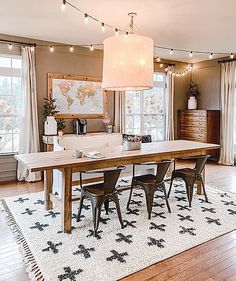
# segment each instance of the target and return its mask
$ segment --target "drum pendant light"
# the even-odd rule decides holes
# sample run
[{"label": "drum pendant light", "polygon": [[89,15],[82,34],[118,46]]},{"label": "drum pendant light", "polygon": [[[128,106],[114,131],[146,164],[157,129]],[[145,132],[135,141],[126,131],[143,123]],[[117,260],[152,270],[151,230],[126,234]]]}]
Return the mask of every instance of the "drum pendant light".
[{"label": "drum pendant light", "polygon": [[153,50],[154,46],[153,39],[149,38],[149,37],[133,34],[133,19],[136,14],[134,13],[130,13],[131,19],[130,24],[131,30],[130,34],[126,33],[126,35],[117,35],[104,39],[104,46],[103,69],[103,76],[102,87],[106,90],[145,90],[153,87]]}]

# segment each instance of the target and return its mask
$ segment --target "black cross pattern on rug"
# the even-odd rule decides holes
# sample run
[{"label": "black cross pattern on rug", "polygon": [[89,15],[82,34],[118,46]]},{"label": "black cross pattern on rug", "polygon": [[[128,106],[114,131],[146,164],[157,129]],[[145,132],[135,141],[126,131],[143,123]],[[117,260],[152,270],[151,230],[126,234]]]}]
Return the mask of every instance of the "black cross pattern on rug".
[{"label": "black cross pattern on rug", "polygon": [[236,206],[236,203],[235,205],[234,201],[229,201],[221,200],[221,202],[223,202],[225,206],[230,206],[228,205],[235,206]]},{"label": "black cross pattern on rug", "polygon": [[89,258],[91,257],[90,252],[94,252],[95,250],[95,248],[94,247],[90,248],[85,248],[85,246],[81,244],[79,245],[78,246],[79,250],[78,250],[74,252],[73,251],[73,255],[83,255],[85,259]]},{"label": "black cross pattern on rug", "polygon": [[194,221],[191,217],[190,215],[182,216],[184,215],[178,214],[179,220],[181,221],[185,221],[186,220],[191,222],[195,222]]},{"label": "black cross pattern on rug", "polygon": [[112,219],[108,218],[101,218],[100,216],[100,222],[106,225],[108,223],[106,222]]},{"label": "black cross pattern on rug", "polygon": [[150,240],[147,244],[150,246],[156,246],[160,248],[163,248],[166,247],[162,244],[166,241],[163,239],[157,239],[150,237],[147,238]]},{"label": "black cross pattern on rug", "polygon": [[182,226],[180,226],[181,230],[178,232],[181,234],[186,234],[187,233],[193,236],[197,235],[196,234],[196,233],[193,232],[197,230],[196,229],[191,227],[192,228],[186,228]]},{"label": "black cross pattern on rug", "polygon": [[182,190],[175,190],[174,193],[177,194],[184,194],[182,195],[186,194],[186,191]]},{"label": "black cross pattern on rug", "polygon": [[221,219],[215,219],[208,217],[206,217],[207,221],[207,223],[211,224],[214,223],[219,226],[221,225],[220,220]]},{"label": "black cross pattern on rug", "polygon": [[87,238],[92,237],[97,238],[95,239],[99,240],[103,238],[99,235],[104,231],[99,230],[98,232],[97,230],[97,235],[95,237],[93,236],[94,232],[95,231],[91,229],[87,230],[89,231],[89,234],[86,236]]},{"label": "black cross pattern on rug", "polygon": [[23,214],[33,215],[33,212],[37,211],[35,210],[30,210],[28,207],[27,209],[26,207],[25,212],[20,213]]},{"label": "black cross pattern on rug", "polygon": [[34,204],[36,205],[39,204],[44,205],[44,200],[42,200],[38,199]]},{"label": "black cross pattern on rug", "polygon": [[[114,207],[109,207],[108,210],[108,212],[113,213],[115,213],[113,212],[117,209]],[[104,212],[107,210],[103,209],[100,211]]]},{"label": "black cross pattern on rug", "polygon": [[124,257],[129,255],[128,254],[127,252],[119,253],[117,251],[113,250],[109,251],[112,253],[112,256],[106,258],[107,261],[110,261],[117,260],[122,263],[126,263],[126,259],[125,261]]},{"label": "black cross pattern on rug", "polygon": [[135,197],[139,197],[142,198],[143,196],[143,194],[141,193],[133,193],[134,198]]},{"label": "black cross pattern on rug", "polygon": [[75,187],[73,191],[74,191],[77,192],[75,191],[81,192],[81,188],[80,187],[76,187],[76,189]]},{"label": "black cross pattern on rug", "polygon": [[129,180],[128,179],[126,180],[127,179],[122,179],[118,182],[129,183]]},{"label": "black cross pattern on rug", "polygon": [[202,208],[202,212],[205,212],[216,213],[215,208],[207,208],[203,206],[200,208]]},{"label": "black cross pattern on rug", "polygon": [[176,206],[180,208],[178,210],[182,211],[187,210],[187,211],[191,211],[190,207],[186,205],[185,206],[177,204],[179,205]]},{"label": "black cross pattern on rug", "polygon": [[90,205],[86,205],[84,204],[83,203],[82,208],[86,210],[90,210]]},{"label": "black cross pattern on rug", "polygon": [[208,202],[204,200],[206,199],[199,198],[197,199],[201,202],[200,203],[212,204],[212,203],[208,201]]},{"label": "black cross pattern on rug", "polygon": [[182,197],[176,196],[174,197],[176,198],[178,202],[185,201],[183,202],[187,202],[187,201],[186,197],[180,196]]},{"label": "black cross pattern on rug", "polygon": [[142,201],[138,201],[132,200],[130,201],[130,205],[133,205],[142,206]]},{"label": "black cross pattern on rug", "polygon": [[225,197],[230,198],[232,197],[230,196],[226,193],[220,194],[219,192],[220,196],[220,197],[225,198]]},{"label": "black cross pattern on rug", "polygon": [[62,214],[59,212],[49,211],[48,214],[44,215],[44,217],[46,217],[50,216],[52,218],[56,218],[56,216]]},{"label": "black cross pattern on rug", "polygon": [[64,267],[65,274],[58,275],[58,279],[61,281],[65,280],[76,281],[76,276],[80,274],[83,270],[82,269],[72,270],[71,267]]},{"label": "black cross pattern on rug", "polygon": [[38,229],[40,231],[44,231],[44,228],[48,227],[50,225],[46,224],[42,224],[38,222],[37,223],[36,221],[35,226],[31,226],[30,229]]},{"label": "black cross pattern on rug", "polygon": [[164,208],[165,207],[165,203],[161,203],[153,202],[153,207],[157,207]]},{"label": "black cross pattern on rug", "polygon": [[29,198],[24,198],[20,197],[16,200],[13,201],[15,202],[24,203],[24,202],[29,200]]},{"label": "black cross pattern on rug", "polygon": [[236,215],[236,211],[231,209],[227,209],[227,211],[228,211],[230,215]]},{"label": "black cross pattern on rug", "polygon": [[44,252],[47,251],[51,251],[55,254],[57,254],[59,252],[58,247],[62,245],[62,242],[56,243],[51,242],[53,241],[47,241],[48,247],[47,247],[41,250]]},{"label": "black cross pattern on rug", "polygon": [[[77,214],[73,213],[72,215],[72,219],[77,219]],[[80,215],[80,217],[79,221],[81,221],[82,218],[85,218],[85,215]]]},{"label": "black cross pattern on rug", "polygon": [[166,197],[163,195],[155,194],[154,198],[157,199],[164,199]]},{"label": "black cross pattern on rug", "polygon": [[133,236],[131,235],[125,235],[121,233],[117,233],[116,235],[120,238],[118,238],[114,240],[118,242],[122,242],[122,241],[129,244],[133,242],[131,239]]},{"label": "black cross pattern on rug", "polygon": [[138,216],[139,215],[139,211],[140,210],[136,209],[131,210],[133,209],[129,209],[128,212],[125,213],[129,215],[134,215]]},{"label": "black cross pattern on rug", "polygon": [[161,218],[165,219],[167,218],[163,215],[166,213],[162,212],[158,213],[156,212],[152,212],[152,216],[153,218],[157,217],[161,217]]},{"label": "black cross pattern on rug", "polygon": [[163,224],[158,225],[152,222],[149,224],[152,225],[148,228],[152,230],[153,229],[163,231],[165,231],[166,226],[167,225]]},{"label": "black cross pattern on rug", "polygon": [[138,221],[133,221],[123,220],[124,224],[124,228],[127,228],[128,226],[132,228],[136,228],[136,226],[134,224]]},{"label": "black cross pattern on rug", "polygon": [[[72,230],[76,229],[73,225],[71,228],[71,231],[66,233],[68,235],[72,234]],[[61,230],[56,233],[58,234],[65,234],[64,231]]]}]

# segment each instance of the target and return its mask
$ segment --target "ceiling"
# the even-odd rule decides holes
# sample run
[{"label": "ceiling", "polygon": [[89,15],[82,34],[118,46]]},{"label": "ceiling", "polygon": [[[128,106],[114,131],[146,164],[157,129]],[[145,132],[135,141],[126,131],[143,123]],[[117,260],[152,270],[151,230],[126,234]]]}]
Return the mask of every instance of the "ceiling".
[{"label": "ceiling", "polygon": [[[200,51],[236,53],[236,39],[235,34],[236,18],[235,14],[236,6],[236,0],[230,0],[224,1],[222,0],[68,0],[85,12],[97,18],[106,23],[118,28],[128,30],[129,19],[127,15],[130,12],[135,12],[139,15],[135,19],[135,32],[152,37],[156,45],[175,48]],[[102,32],[100,24],[91,21],[87,24],[84,23],[83,15],[68,6],[64,12],[61,12],[61,6],[62,0],[0,0],[1,4],[0,15],[0,33],[15,35],[70,44],[85,44],[102,43],[105,38],[115,33],[113,30],[107,28],[105,32]],[[193,54],[193,58],[189,58],[188,53],[175,52],[171,56],[168,50],[157,52],[162,58],[193,62],[205,60],[209,59],[209,55],[203,54]]]}]

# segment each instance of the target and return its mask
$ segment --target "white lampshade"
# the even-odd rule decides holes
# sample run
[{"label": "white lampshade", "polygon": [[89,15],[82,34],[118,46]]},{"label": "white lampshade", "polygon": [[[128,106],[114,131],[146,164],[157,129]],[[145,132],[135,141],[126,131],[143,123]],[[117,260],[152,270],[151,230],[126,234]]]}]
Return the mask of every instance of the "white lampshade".
[{"label": "white lampshade", "polygon": [[102,89],[109,90],[144,90],[149,89],[153,87],[153,41],[151,38],[134,34],[129,34],[128,36],[124,35],[113,36],[105,39],[104,42],[103,74]]}]

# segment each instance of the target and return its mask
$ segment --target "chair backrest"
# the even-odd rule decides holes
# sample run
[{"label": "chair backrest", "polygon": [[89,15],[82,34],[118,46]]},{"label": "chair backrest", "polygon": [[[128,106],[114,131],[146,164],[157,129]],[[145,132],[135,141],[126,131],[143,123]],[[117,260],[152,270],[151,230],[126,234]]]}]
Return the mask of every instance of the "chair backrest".
[{"label": "chair backrest", "polygon": [[200,175],[202,172],[205,166],[207,160],[209,156],[210,155],[203,155],[205,156],[200,156],[196,158],[196,162],[194,170],[195,170],[196,174],[196,175]]},{"label": "chair backrest", "polygon": [[121,171],[125,169],[125,167],[124,166],[120,166],[113,170],[105,170],[103,171],[104,177],[104,184],[103,186],[105,195],[106,194],[111,193],[115,190],[116,184],[120,175]]},{"label": "chair backrest", "polygon": [[152,136],[150,135],[143,135],[141,139],[141,142],[144,143],[151,143],[152,141]]},{"label": "chair backrest", "polygon": [[171,161],[161,161],[163,162],[158,162],[157,165],[156,180],[157,183],[161,183],[163,181],[169,167],[171,163]]}]

